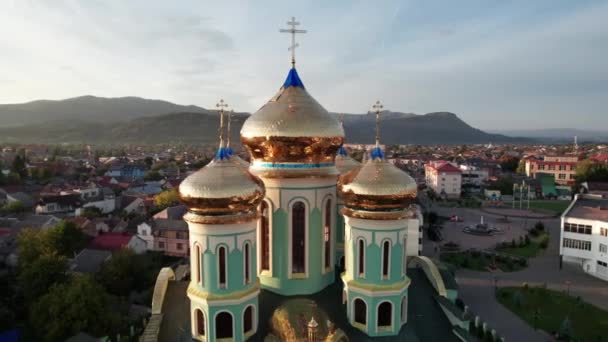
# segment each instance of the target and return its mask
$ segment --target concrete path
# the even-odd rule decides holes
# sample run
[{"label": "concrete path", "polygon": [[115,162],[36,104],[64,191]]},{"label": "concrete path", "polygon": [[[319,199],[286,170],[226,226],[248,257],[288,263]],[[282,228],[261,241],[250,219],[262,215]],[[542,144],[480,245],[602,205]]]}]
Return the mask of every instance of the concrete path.
[{"label": "concrete path", "polygon": [[[608,311],[608,283],[585,274],[580,266],[564,263],[562,269],[559,268],[559,218],[542,219],[551,236],[549,246],[542,254],[530,260],[527,268],[517,272],[500,272],[490,273],[461,269],[456,272],[456,278],[459,285],[459,293],[464,302],[477,314],[508,341],[552,341],[551,337],[544,332],[536,331],[529,325],[496,301],[494,293],[494,285],[496,281],[498,287],[511,286],[520,286],[525,282],[531,285],[537,285],[546,284],[547,288],[560,291],[569,291],[571,295],[580,297],[584,300]],[[423,253],[432,257],[436,257],[433,242],[427,242]],[[466,211],[465,215],[476,215],[475,210],[467,209],[459,209]],[[434,207],[435,211],[442,212],[441,208]],[[491,214],[483,213],[490,218]],[[462,248],[467,248],[465,243]]]}]

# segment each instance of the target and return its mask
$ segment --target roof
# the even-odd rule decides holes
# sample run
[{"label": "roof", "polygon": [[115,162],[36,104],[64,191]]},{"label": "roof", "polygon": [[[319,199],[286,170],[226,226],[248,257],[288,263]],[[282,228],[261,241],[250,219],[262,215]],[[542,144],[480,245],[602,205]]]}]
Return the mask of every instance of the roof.
[{"label": "roof", "polygon": [[8,193],[7,196],[19,201],[25,206],[28,207],[32,207],[35,202],[33,198],[29,194],[22,192],[16,192],[14,193]]},{"label": "roof", "polygon": [[151,225],[154,230],[173,230],[186,231],[188,230],[188,226],[186,222],[185,221],[181,219],[177,220],[167,219],[154,219]]},{"label": "roof", "polygon": [[183,205],[180,205],[176,206],[168,207],[154,215],[153,218],[156,219],[163,219],[182,220],[184,215],[187,211],[187,207]]},{"label": "roof", "polygon": [[291,87],[289,86],[295,87],[299,87],[304,88],[303,82],[301,80],[295,68],[295,67],[291,69],[290,70],[286,79],[283,85],[283,87]]},{"label": "roof", "polygon": [[103,264],[106,261],[110,258],[112,253],[106,250],[97,250],[85,248],[71,261],[71,271],[75,272],[84,273],[96,273],[100,271]]},{"label": "roof", "polygon": [[133,235],[126,233],[104,233],[97,236],[91,243],[90,248],[108,250],[117,250],[128,247],[128,245]]},{"label": "roof", "polygon": [[608,191],[608,182],[586,182],[587,184],[587,188],[590,192],[593,191]]},{"label": "roof", "polygon": [[446,161],[440,161],[436,162],[432,162],[428,164],[429,167],[434,169],[437,171],[449,173],[461,173],[462,171],[458,168],[450,163]]},{"label": "roof", "polygon": [[596,220],[608,222],[608,198],[604,198],[578,197],[570,210],[566,213],[565,217],[577,218],[591,220]]},{"label": "roof", "polygon": [[57,203],[63,205],[72,205],[76,206],[80,204],[80,195],[76,194],[70,194],[66,195],[52,195],[42,196],[39,201],[40,205],[45,205],[51,203]]}]

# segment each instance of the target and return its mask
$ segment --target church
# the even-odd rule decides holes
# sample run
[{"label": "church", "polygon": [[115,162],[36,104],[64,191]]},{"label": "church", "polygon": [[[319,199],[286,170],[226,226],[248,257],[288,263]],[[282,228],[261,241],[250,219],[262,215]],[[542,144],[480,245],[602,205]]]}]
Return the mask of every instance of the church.
[{"label": "church", "polygon": [[215,158],[206,166],[187,177],[179,187],[180,198],[189,210],[183,219],[188,223],[190,253],[189,272],[177,272],[168,267],[160,271],[152,300],[152,315],[140,340],[145,341],[393,341],[462,341],[469,324],[467,314],[456,306],[457,288],[450,274],[427,258],[419,256],[420,216],[416,214],[417,185],[412,177],[388,161],[380,144],[379,121],[383,107],[378,100],[372,107],[376,114],[376,142],[365,161],[360,163],[349,157],[344,149],[345,133],[341,123],[310,95],[295,67],[295,34],[306,32],[296,29],[297,22],[292,17],[290,29],[282,30],[292,35],[292,61],[286,79],[276,94],[244,122],[241,132],[241,142],[248,152],[251,162],[241,159],[226,142],[223,99],[218,105],[220,116],[220,142]]}]

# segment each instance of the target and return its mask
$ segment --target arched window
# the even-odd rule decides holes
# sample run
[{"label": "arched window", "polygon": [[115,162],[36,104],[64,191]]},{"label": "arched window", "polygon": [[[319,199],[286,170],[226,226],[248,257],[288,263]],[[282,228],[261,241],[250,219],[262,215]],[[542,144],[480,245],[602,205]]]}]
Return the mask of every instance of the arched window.
[{"label": "arched window", "polygon": [[358,271],[359,277],[364,277],[365,271],[365,243],[362,239],[358,239]]},{"label": "arched window", "polygon": [[227,338],[233,338],[233,322],[232,315],[226,311],[216,314],[215,324],[216,334],[216,339]]},{"label": "arched window", "polygon": [[269,218],[270,212],[268,203],[266,201],[262,201],[261,206],[261,211],[262,215],[261,222],[261,270],[270,270],[270,235]]},{"label": "arched window", "polygon": [[196,309],[195,311],[196,327],[196,335],[203,336],[205,335],[205,321],[204,314],[200,309]]},{"label": "arched window", "polygon": [[305,234],[305,228],[306,218],[305,220],[306,210],[304,202],[299,201],[294,204],[292,208],[292,273],[305,273],[305,251],[306,247]]},{"label": "arched window", "polygon": [[401,323],[406,323],[407,303],[406,297],[403,297],[401,303]]},{"label": "arched window", "polygon": [[251,279],[250,272],[251,274],[250,267],[250,245],[247,241],[244,246],[244,270],[245,284],[247,284],[251,283]]},{"label": "arched window", "polygon": [[387,327],[392,325],[392,304],[389,302],[384,302],[379,305],[378,310],[378,317],[377,321],[378,327]]},{"label": "arched window", "polygon": [[388,279],[389,277],[389,271],[390,251],[390,241],[384,241],[382,245],[382,278],[384,279]]},{"label": "arched window", "polygon": [[366,321],[367,309],[366,304],[362,299],[358,298],[354,300],[354,321],[361,324],[366,325]]},{"label": "arched window", "polygon": [[332,207],[332,202],[330,198],[326,203],[325,209],[324,226],[324,268],[330,268],[331,264],[331,225],[332,217],[331,219]]},{"label": "arched window", "polygon": [[226,288],[227,268],[226,252],[226,248],[222,246],[218,248],[218,255],[219,283],[219,287],[222,288]]},{"label": "arched window", "polygon": [[245,311],[243,317],[243,333],[247,333],[251,331],[253,328],[254,323],[253,320],[253,306],[248,306]]},{"label": "arched window", "polygon": [[200,247],[197,243],[197,245],[195,245],[195,254],[196,280],[198,284],[202,284],[202,280],[201,275],[202,271],[201,270],[201,254]]}]

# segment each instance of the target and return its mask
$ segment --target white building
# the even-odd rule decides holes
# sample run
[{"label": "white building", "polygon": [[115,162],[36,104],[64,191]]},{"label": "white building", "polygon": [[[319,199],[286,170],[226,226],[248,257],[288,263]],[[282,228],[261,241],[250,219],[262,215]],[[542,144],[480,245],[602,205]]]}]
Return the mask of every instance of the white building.
[{"label": "white building", "polygon": [[563,261],[577,264],[581,266],[586,273],[608,281],[608,199],[597,195],[576,195],[575,199],[561,216],[560,255]]},{"label": "white building", "polygon": [[450,198],[459,198],[461,193],[462,181],[462,171],[450,162],[438,160],[440,161],[431,161],[425,165],[425,177],[427,186],[433,189],[438,195]]},{"label": "white building", "polygon": [[488,169],[484,169],[471,165],[464,164],[459,166],[461,172],[462,186],[465,191],[474,192],[481,192],[481,187],[484,183],[488,181],[489,177]]}]

